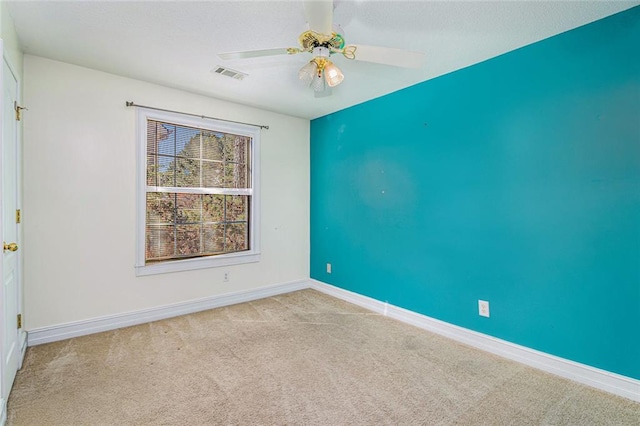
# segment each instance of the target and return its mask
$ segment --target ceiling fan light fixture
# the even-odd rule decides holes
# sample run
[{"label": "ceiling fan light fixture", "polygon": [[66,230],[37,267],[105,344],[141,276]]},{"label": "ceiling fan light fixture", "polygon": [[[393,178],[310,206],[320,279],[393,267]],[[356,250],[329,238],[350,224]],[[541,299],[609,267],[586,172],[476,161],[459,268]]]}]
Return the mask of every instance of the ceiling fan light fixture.
[{"label": "ceiling fan light fixture", "polygon": [[317,46],[313,48],[312,53],[315,57],[320,57],[327,58],[331,55],[331,51],[328,47],[324,46]]},{"label": "ceiling fan light fixture", "polygon": [[311,87],[313,88],[314,92],[323,92],[327,89],[327,85],[324,76],[320,73],[319,73],[314,76],[313,82],[312,80]]},{"label": "ceiling fan light fixture", "polygon": [[340,84],[344,80],[344,76],[340,69],[336,65],[329,61],[327,61],[324,68],[325,79],[329,87],[334,87]]},{"label": "ceiling fan light fixture", "polygon": [[316,76],[318,72],[318,66],[316,62],[312,60],[301,68],[298,73],[299,78],[305,85],[309,86],[312,82]]}]

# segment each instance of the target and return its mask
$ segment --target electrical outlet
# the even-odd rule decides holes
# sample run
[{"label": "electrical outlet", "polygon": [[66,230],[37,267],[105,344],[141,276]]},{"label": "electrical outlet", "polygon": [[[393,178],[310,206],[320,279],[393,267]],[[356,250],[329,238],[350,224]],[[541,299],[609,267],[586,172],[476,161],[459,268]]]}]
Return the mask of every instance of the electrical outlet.
[{"label": "electrical outlet", "polygon": [[327,263],[326,266],[326,272],[329,274],[333,273],[332,272],[332,267],[331,263]]},{"label": "electrical outlet", "polygon": [[224,272],[223,277],[223,282],[228,282],[229,280],[229,272]]},{"label": "electrical outlet", "polygon": [[489,303],[488,301],[478,300],[478,303],[479,315],[485,317],[490,317]]}]

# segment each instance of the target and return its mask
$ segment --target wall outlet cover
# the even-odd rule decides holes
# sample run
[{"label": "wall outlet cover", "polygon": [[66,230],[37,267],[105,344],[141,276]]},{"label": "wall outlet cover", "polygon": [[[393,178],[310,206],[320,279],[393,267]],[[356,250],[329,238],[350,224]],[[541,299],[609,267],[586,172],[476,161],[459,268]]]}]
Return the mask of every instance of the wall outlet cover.
[{"label": "wall outlet cover", "polygon": [[490,317],[489,303],[488,301],[478,300],[478,303],[479,315],[485,317]]}]

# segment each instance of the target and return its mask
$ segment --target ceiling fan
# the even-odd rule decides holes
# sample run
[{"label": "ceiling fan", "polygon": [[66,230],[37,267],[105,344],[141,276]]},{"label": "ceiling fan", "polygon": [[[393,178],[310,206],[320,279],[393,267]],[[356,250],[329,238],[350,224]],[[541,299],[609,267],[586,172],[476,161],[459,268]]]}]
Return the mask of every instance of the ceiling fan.
[{"label": "ceiling fan", "polygon": [[342,54],[346,59],[363,61],[408,68],[419,68],[424,63],[424,53],[390,48],[364,45],[347,45],[340,28],[333,25],[333,0],[303,0],[305,15],[310,28],[298,37],[299,47],[278,48],[270,49],[223,53],[217,54],[222,60],[233,60],[287,54],[295,54],[307,52],[313,55],[312,59],[299,70],[298,77],[306,85],[312,88],[316,97],[323,97],[331,94],[331,88],[340,84],[344,78],[342,71],[329,59],[332,54]]}]

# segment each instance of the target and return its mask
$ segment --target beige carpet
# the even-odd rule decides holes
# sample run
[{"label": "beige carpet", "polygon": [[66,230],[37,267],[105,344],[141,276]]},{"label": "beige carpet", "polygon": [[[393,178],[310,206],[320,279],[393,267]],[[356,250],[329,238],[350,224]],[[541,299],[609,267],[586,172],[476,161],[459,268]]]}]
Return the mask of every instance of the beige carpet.
[{"label": "beige carpet", "polygon": [[24,368],[19,372],[8,404],[8,425],[438,425],[640,425],[640,404],[592,389],[465,346],[311,290],[303,291],[119,330],[28,348]]}]

